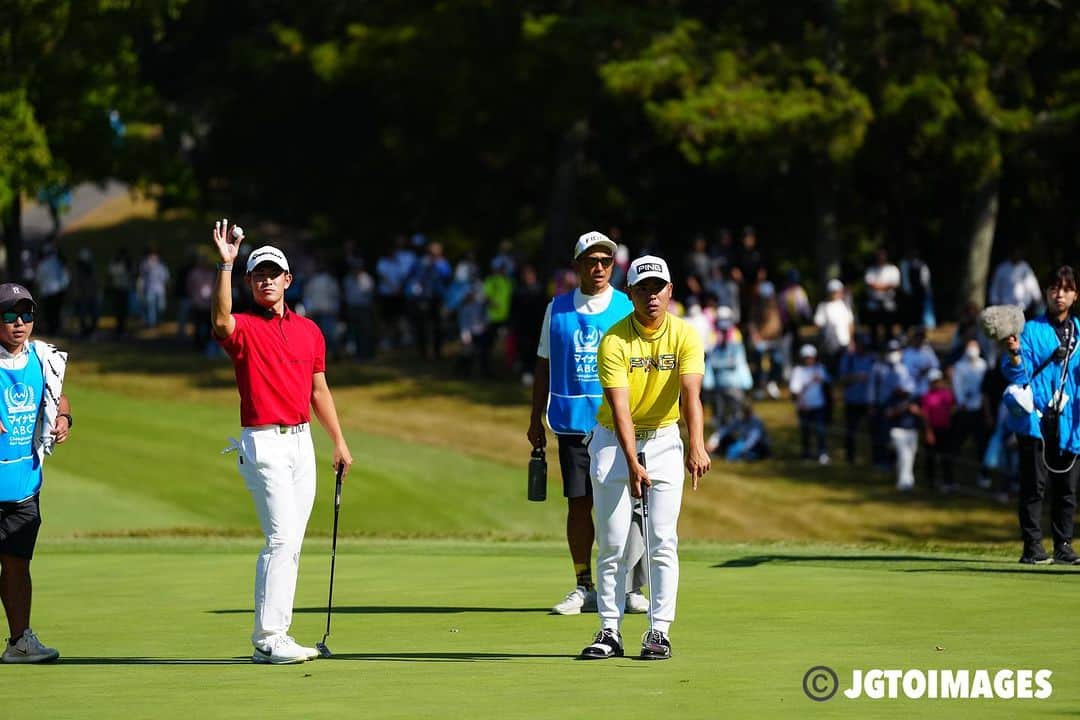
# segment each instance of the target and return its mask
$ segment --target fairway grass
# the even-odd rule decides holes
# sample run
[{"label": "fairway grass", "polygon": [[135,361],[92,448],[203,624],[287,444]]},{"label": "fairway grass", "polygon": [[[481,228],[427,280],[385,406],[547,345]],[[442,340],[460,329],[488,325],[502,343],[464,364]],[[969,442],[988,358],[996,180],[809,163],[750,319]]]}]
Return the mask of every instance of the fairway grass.
[{"label": "fairway grass", "polygon": [[[32,700],[35,718],[267,718],[564,718],[650,716],[667,718],[864,717],[1055,717],[1080,710],[1080,655],[1070,629],[1079,574],[1068,568],[1022,569],[1011,556],[868,551],[816,545],[685,545],[678,617],[672,631],[675,658],[650,664],[633,658],[586,663],[573,659],[597,628],[597,616],[551,617],[546,611],[568,588],[569,569],[560,543],[408,540],[347,540],[338,549],[334,625],[328,644],[335,657],[298,666],[256,666],[250,663],[251,583],[258,542],[246,539],[46,539],[35,561],[35,628],[64,655],[51,666],[0,666],[4,686]],[[1050,668],[1054,694],[1047,700],[846,700],[840,694],[824,704],[810,701],[802,691],[802,675],[815,664],[832,666],[845,689],[855,667],[946,669]],[[323,637],[329,542],[309,538],[302,565],[292,634],[308,645]],[[623,628],[628,652],[635,655],[646,617],[628,615]]]}]

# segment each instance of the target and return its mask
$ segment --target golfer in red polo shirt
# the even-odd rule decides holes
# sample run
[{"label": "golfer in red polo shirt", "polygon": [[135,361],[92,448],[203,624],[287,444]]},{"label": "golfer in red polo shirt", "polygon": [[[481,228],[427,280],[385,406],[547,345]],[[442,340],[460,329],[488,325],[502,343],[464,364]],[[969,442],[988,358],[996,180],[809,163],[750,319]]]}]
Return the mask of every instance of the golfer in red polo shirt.
[{"label": "golfer in red polo shirt", "polygon": [[238,468],[252,496],[266,542],[255,567],[254,663],[285,664],[302,662],[319,657],[316,648],[301,647],[289,634],[300,552],[315,494],[316,466],[309,424],[312,409],[334,443],[333,466],[346,472],[353,461],[340,427],[336,408],[325,378],[325,341],[315,323],[292,312],[285,304],[284,293],[293,281],[285,255],[279,249],[266,245],[253,251],[247,261],[245,279],[259,308],[251,313],[232,314],[231,272],[243,237],[242,230],[235,233],[225,220],[215,224],[213,240],[221,256],[212,299],[211,320],[215,337],[233,361],[239,394],[242,431],[238,451]]}]

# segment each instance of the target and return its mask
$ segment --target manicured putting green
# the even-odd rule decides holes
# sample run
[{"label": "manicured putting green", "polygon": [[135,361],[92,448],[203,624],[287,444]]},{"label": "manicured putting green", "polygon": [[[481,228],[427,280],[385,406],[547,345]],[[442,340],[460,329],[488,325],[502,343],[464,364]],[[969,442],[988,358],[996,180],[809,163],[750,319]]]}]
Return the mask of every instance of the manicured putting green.
[{"label": "manicured putting green", "polygon": [[[45,540],[35,563],[35,625],[44,640],[61,648],[63,659],[53,666],[2,666],[3,685],[32,705],[34,716],[56,718],[196,717],[401,718],[438,717],[517,718],[653,716],[674,718],[849,717],[1045,717],[1074,713],[1080,705],[1080,655],[1070,630],[1080,574],[1068,568],[1021,569],[1012,556],[878,552],[821,546],[688,545],[684,548],[678,621],[673,629],[674,660],[652,664],[629,658],[588,664],[572,659],[597,628],[597,616],[554,617],[545,612],[568,588],[569,571],[560,542],[405,541],[347,540],[339,548],[335,623],[328,644],[336,657],[290,667],[253,666],[249,659],[251,580],[257,541],[165,538],[157,540]],[[853,668],[953,669],[1048,668],[1054,671],[1052,696],[1045,700],[846,700],[840,695],[820,704],[803,695],[802,676],[816,664],[833,667],[846,688]],[[329,541],[316,537],[305,546],[293,634],[310,645],[322,637]],[[629,651],[635,649],[646,623],[644,616],[629,616],[623,629]]]}]

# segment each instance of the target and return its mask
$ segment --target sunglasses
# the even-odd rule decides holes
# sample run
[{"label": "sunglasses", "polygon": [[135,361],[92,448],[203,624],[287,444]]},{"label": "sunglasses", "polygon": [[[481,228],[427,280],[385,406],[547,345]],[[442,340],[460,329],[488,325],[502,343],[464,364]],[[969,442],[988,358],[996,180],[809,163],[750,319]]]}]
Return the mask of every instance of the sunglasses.
[{"label": "sunglasses", "polygon": [[586,268],[590,268],[599,265],[605,268],[611,267],[614,261],[613,257],[607,256],[588,256],[581,258],[581,262]]},{"label": "sunglasses", "polygon": [[34,321],[35,314],[30,311],[19,312],[13,311],[6,311],[0,314],[0,319],[7,324],[11,324],[16,322],[16,320],[20,319],[25,323],[30,323]]}]

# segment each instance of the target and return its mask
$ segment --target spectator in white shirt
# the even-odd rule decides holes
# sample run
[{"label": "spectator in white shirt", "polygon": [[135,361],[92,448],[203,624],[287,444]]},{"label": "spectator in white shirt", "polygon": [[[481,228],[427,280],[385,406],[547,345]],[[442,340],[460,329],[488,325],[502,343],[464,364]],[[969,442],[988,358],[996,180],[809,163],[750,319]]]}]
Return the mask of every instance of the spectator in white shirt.
[{"label": "spectator in white shirt", "polygon": [[328,270],[324,262],[320,261],[315,274],[304,284],[303,303],[306,316],[316,323],[322,332],[328,354],[337,355],[337,324],[341,308],[341,296],[339,282]]},{"label": "spectator in white shirt", "polygon": [[1029,319],[1040,311],[1043,303],[1042,293],[1038,280],[1029,264],[1022,259],[1022,251],[1014,246],[1008,259],[1000,263],[994,271],[989,292],[989,304],[994,305],[1016,305],[1022,308]]},{"label": "spectator in white shirt", "polygon": [[968,436],[973,437],[977,460],[980,464],[980,470],[977,482],[981,488],[986,489],[991,485],[989,470],[982,465],[988,442],[989,429],[983,403],[983,382],[988,368],[987,363],[981,356],[980,346],[976,339],[968,340],[962,357],[953,365],[952,372],[953,391],[957,402],[957,411],[954,421],[953,445],[960,453]]},{"label": "spectator in white shirt", "polygon": [[844,284],[838,279],[831,279],[827,285],[828,299],[818,304],[814,316],[814,323],[821,331],[821,338],[828,371],[834,374],[840,358],[851,343],[854,324],[854,316],[844,294]]},{"label": "spectator in white shirt", "polygon": [[892,336],[894,326],[898,320],[897,290],[901,284],[901,275],[898,267],[889,261],[887,251],[882,247],[876,251],[874,264],[866,270],[864,279],[867,289],[865,305],[866,316],[865,320],[869,328],[872,341],[880,346]]},{"label": "spectator in white shirt", "polygon": [[803,459],[811,459],[810,445],[811,433],[816,434],[817,446],[817,461],[824,466],[829,463],[830,459],[826,451],[826,384],[829,380],[826,370],[818,361],[817,349],[813,345],[805,344],[799,350],[800,364],[792,370],[789,387],[796,405],[801,437]]}]

